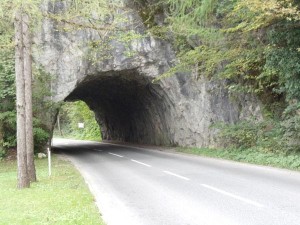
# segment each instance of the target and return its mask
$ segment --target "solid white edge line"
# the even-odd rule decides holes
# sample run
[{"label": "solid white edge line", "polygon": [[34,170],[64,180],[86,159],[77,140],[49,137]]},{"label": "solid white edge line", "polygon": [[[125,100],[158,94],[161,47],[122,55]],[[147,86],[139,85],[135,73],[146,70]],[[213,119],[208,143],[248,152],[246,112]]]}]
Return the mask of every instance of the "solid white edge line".
[{"label": "solid white edge line", "polygon": [[176,177],[182,179],[189,181],[190,179],[186,177],[173,173],[169,171],[162,171],[165,173]]},{"label": "solid white edge line", "polygon": [[257,207],[262,208],[265,206],[259,203],[248,199],[228,192],[211,186],[206,184],[201,184],[202,186],[206,188],[222,194],[233,198],[241,201],[245,203],[253,205]]},{"label": "solid white edge line", "polygon": [[145,163],[132,159],[131,160],[131,161],[136,163],[149,167],[153,167],[150,165]]},{"label": "solid white edge line", "polygon": [[119,155],[114,153],[108,152],[108,154],[112,155],[122,158],[125,156]]}]

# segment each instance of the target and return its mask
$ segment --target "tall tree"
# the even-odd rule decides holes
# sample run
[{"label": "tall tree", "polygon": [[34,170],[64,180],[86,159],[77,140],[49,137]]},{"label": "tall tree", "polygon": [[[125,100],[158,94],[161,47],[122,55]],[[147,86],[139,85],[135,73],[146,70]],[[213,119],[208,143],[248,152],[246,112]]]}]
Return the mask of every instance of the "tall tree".
[{"label": "tall tree", "polygon": [[25,128],[26,134],[26,142],[27,162],[27,166],[29,178],[31,182],[36,181],[36,173],[34,161],[34,154],[33,131],[33,124],[32,101],[32,69],[31,46],[31,42],[30,29],[29,27],[30,23],[30,19],[27,13],[23,12],[22,17],[23,52],[24,56],[24,67],[23,72],[24,70],[25,92],[25,104],[26,124]]},{"label": "tall tree", "polygon": [[26,139],[26,128],[25,130],[26,122],[26,118],[25,111],[26,113],[25,91],[24,66],[24,51],[23,28],[23,17],[22,19],[23,10],[21,6],[20,9],[16,12],[15,17],[15,40],[16,44],[15,51],[15,62],[16,84],[16,98],[17,120],[17,149],[18,171],[18,185],[17,183],[18,188],[25,188],[30,187],[30,180],[28,175],[27,164]]}]

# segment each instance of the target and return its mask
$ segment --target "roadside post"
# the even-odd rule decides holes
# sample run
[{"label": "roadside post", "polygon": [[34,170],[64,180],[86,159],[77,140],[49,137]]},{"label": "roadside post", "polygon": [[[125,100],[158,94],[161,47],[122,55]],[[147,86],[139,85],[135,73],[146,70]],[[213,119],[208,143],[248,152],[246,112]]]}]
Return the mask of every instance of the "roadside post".
[{"label": "roadside post", "polygon": [[51,162],[51,151],[50,147],[47,148],[48,162],[48,174],[50,178],[52,173]]}]

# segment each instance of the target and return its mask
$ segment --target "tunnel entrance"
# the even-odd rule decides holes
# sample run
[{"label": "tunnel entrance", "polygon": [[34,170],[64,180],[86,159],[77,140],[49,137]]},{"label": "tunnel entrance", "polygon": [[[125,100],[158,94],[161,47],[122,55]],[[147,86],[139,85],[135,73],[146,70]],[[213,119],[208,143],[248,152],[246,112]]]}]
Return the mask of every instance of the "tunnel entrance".
[{"label": "tunnel entrance", "polygon": [[170,132],[168,116],[169,109],[172,105],[166,96],[162,87],[158,84],[153,84],[150,79],[140,74],[135,70],[124,70],[122,71],[112,71],[99,74],[91,75],[86,76],[77,86],[65,100],[70,101],[80,100],[84,101],[95,114],[96,121],[100,126],[103,140],[110,140],[148,144],[163,145],[169,145],[173,144]]}]

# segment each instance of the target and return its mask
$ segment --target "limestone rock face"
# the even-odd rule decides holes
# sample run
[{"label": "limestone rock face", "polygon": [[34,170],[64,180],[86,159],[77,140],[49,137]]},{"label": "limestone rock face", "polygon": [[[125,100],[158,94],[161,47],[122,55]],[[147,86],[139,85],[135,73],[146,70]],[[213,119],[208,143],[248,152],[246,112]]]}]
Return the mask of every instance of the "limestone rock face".
[{"label": "limestone rock face", "polygon": [[[198,79],[194,73],[178,74],[155,83],[151,82],[170,68],[176,61],[175,55],[170,43],[151,37],[147,32],[137,11],[132,9],[126,13],[126,22],[118,27],[127,27],[122,33],[131,32],[141,37],[125,42],[115,34],[89,29],[83,29],[67,32],[62,30],[57,22],[49,20],[43,22],[41,34],[35,40],[36,46],[35,59],[52,77],[51,87],[54,102],[84,100],[95,113],[96,119],[101,127],[103,139],[115,140],[149,144],[164,145],[199,146],[219,146],[216,136],[217,132],[211,125],[219,121],[233,123],[241,119],[246,119],[253,116],[260,117],[260,108],[255,98],[242,96],[234,100],[230,98],[225,86],[225,82],[209,81],[203,78]],[[61,2],[55,5],[49,4],[44,5],[44,10],[61,10],[66,6]]]}]

